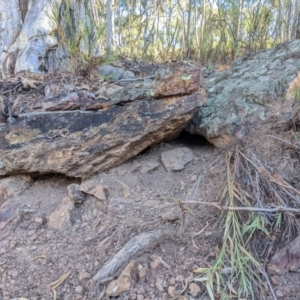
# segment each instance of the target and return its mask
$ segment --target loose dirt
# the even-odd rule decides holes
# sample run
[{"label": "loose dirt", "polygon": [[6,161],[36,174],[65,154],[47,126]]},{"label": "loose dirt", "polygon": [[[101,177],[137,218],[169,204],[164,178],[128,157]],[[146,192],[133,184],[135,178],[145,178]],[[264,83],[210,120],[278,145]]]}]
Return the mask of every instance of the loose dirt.
[{"label": "loose dirt", "polygon": [[[6,225],[1,234],[0,251],[0,273],[2,277],[0,288],[0,298],[4,300],[17,298],[38,299],[53,299],[53,292],[49,286],[65,274],[70,273],[66,279],[56,290],[58,299],[100,299],[106,299],[101,293],[109,282],[100,285],[92,281],[91,277],[131,239],[140,233],[171,226],[170,237],[154,248],[140,254],[135,258],[140,268],[144,268],[146,275],[138,280],[129,291],[118,297],[111,297],[111,299],[165,299],[180,292],[188,297],[189,287],[186,280],[193,278],[193,269],[210,265],[216,255],[215,250],[220,234],[216,225],[221,213],[209,205],[188,204],[180,206],[181,201],[192,201],[215,202],[221,187],[220,175],[222,175],[222,157],[221,152],[197,137],[182,137],[167,143],[161,143],[150,148],[128,162],[101,175],[109,185],[108,201],[101,201],[89,195],[84,203],[76,206],[71,212],[67,223],[57,230],[49,228],[48,218],[59,206],[68,195],[67,185],[81,182],[76,179],[64,178],[58,175],[51,175],[36,177],[33,185],[12,200],[15,206],[34,208],[32,213],[19,216]],[[181,172],[166,172],[160,160],[160,155],[162,151],[178,148],[183,146],[188,147],[194,154],[194,159]],[[159,167],[144,174],[139,170],[150,162],[159,162]],[[205,292],[201,290],[201,296],[193,299],[203,299]]]},{"label": "loose dirt", "polygon": [[[68,196],[68,185],[81,182],[77,179],[67,178],[58,175],[36,176],[31,187],[9,201],[21,211],[27,210],[26,214],[21,213],[3,228],[0,234],[0,300],[21,299],[40,300],[57,299],[69,300],[116,299],[205,299],[209,299],[203,285],[189,282],[197,275],[192,271],[200,267],[208,267],[213,263],[217,255],[222,236],[220,224],[221,211],[208,204],[193,204],[194,201],[211,203],[219,201],[225,176],[224,151],[215,148],[199,137],[181,135],[178,139],[152,146],[136,157],[122,165],[102,174],[108,192],[106,201],[101,201],[90,195],[82,204],[76,204],[70,211],[62,210],[61,205]],[[118,296],[107,297],[106,290],[112,280],[119,277],[121,270],[101,284],[92,280],[93,276],[129,241],[141,233],[166,227],[171,232],[168,238],[134,257],[138,266],[139,274],[126,292]],[[163,166],[160,158],[162,152],[184,146],[189,148],[194,154],[194,158],[181,172],[167,172]],[[271,278],[278,298],[293,299],[300,299],[299,274],[294,273],[281,277],[276,276]],[[159,167],[146,173],[140,171],[150,163],[158,163]],[[58,210],[56,225],[49,221],[49,216]],[[60,279],[55,289],[50,288]]]}]

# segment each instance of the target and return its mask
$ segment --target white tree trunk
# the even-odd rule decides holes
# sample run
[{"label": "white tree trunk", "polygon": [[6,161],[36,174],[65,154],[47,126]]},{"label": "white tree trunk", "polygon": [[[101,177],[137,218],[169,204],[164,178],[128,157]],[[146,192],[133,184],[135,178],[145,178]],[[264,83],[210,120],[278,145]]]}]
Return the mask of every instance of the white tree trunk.
[{"label": "white tree trunk", "polygon": [[[80,53],[84,56],[88,55],[93,57],[101,55],[102,50],[99,44],[91,38],[92,35],[97,36],[96,28],[99,22],[95,5],[95,1],[70,0],[70,5],[67,12],[65,3],[61,0],[0,0],[0,6],[2,9],[0,13],[0,78],[5,78],[10,75],[23,71],[38,73],[46,71],[61,70],[71,70],[69,62],[71,55],[65,47],[62,41],[57,39],[57,29],[61,30],[66,30],[64,37],[64,43],[69,37],[68,28],[60,23],[65,24],[65,12],[71,14],[73,30],[71,38],[76,41],[78,39]],[[85,30],[89,27],[90,33]]]},{"label": "white tree trunk", "polygon": [[[23,23],[22,22],[22,17],[18,0],[0,0],[0,6],[4,8],[0,21],[0,27],[5,31],[1,31],[0,40],[0,54],[1,74],[3,78],[10,74],[25,70],[33,72],[40,72],[43,70],[45,63],[44,59],[49,49],[57,45],[57,40],[54,35],[55,25],[50,18],[51,12],[51,1],[47,0],[30,0],[28,3],[28,10]],[[55,0],[59,6],[62,0]]]},{"label": "white tree trunk", "polygon": [[106,37],[106,51],[109,52],[113,50],[114,45],[113,41],[114,27],[114,0],[107,0],[107,18]]},{"label": "white tree trunk", "polygon": [[5,9],[1,9],[0,22],[0,61],[1,65],[5,62],[5,58],[8,56],[8,52],[9,46],[13,44],[17,37],[21,29],[21,13],[19,9],[19,0],[0,0],[0,6]]}]

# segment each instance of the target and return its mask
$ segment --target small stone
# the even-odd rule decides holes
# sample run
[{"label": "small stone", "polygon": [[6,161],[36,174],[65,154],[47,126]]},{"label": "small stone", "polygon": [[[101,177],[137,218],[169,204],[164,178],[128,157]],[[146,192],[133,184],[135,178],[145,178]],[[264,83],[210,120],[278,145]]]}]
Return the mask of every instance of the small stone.
[{"label": "small stone", "polygon": [[169,281],[169,285],[170,285],[174,286],[176,282],[175,280],[176,279],[172,277]]},{"label": "small stone", "polygon": [[200,287],[195,283],[191,283],[189,286],[189,294],[193,296],[194,297],[198,295],[201,291]]},{"label": "small stone", "polygon": [[110,297],[113,296],[115,297],[120,295],[125,292],[127,292],[136,284],[138,277],[138,269],[136,261],[133,260],[128,264],[122,272],[118,279],[111,281],[108,286],[106,290],[106,295]]},{"label": "small stone", "polygon": [[40,224],[44,223],[43,222],[43,218],[39,217],[38,217],[34,219],[34,222]]},{"label": "small stone", "polygon": [[127,203],[122,202],[111,200],[109,205],[108,208],[108,215],[112,217],[118,216],[122,216],[126,215],[128,208],[128,207]]},{"label": "small stone", "polygon": [[124,185],[123,184],[122,189],[123,197],[126,199],[130,197],[131,194],[128,187]]},{"label": "small stone", "polygon": [[155,258],[150,264],[151,269],[157,269],[161,263],[159,259],[157,258]]},{"label": "small stone", "polygon": [[28,230],[28,235],[31,236],[34,234],[35,234],[35,230],[30,230],[29,232]]},{"label": "small stone", "polygon": [[170,222],[173,222],[179,219],[179,216],[175,214],[171,213],[167,213],[169,214],[164,214],[161,216],[163,220]]},{"label": "small stone", "polygon": [[71,218],[70,212],[74,209],[74,202],[70,201],[69,197],[65,197],[61,203],[50,215],[48,219],[48,223],[47,223],[49,228],[57,230],[61,230],[67,227],[71,226],[71,222],[70,218]]},{"label": "small stone", "polygon": [[79,279],[79,281],[81,281],[85,279],[89,279],[91,278],[91,274],[89,273],[85,270],[80,270],[78,275]]},{"label": "small stone", "polygon": [[275,291],[276,296],[279,297],[283,297],[284,295],[284,293],[280,290],[279,289]]},{"label": "small stone", "polygon": [[184,277],[182,275],[178,275],[175,279],[175,281],[179,282],[183,282],[184,281]]},{"label": "small stone", "polygon": [[81,294],[83,291],[83,287],[81,286],[76,286],[75,291],[76,293]]},{"label": "small stone", "polygon": [[182,180],[180,183],[180,188],[182,192],[185,188],[185,184]]},{"label": "small stone", "polygon": [[275,275],[271,277],[271,281],[274,286],[278,285],[278,284],[280,281],[278,276]]},{"label": "small stone", "polygon": [[140,294],[137,295],[137,300],[144,300],[144,296]]},{"label": "small stone", "polygon": [[155,162],[148,162],[142,166],[140,170],[141,173],[144,174],[145,174],[153,170],[154,170],[159,167],[159,163]]},{"label": "small stone", "polygon": [[196,182],[198,178],[196,177],[198,176],[194,175],[191,177],[191,183],[192,183]]},{"label": "small stone", "polygon": [[107,189],[101,184],[100,183],[100,178],[96,176],[88,180],[82,182],[80,186],[80,191],[85,192],[83,193],[89,194],[93,196],[102,201],[108,200],[107,199]]},{"label": "small stone", "polygon": [[170,297],[174,297],[175,295],[176,288],[173,286],[169,286],[168,289],[168,293]]},{"label": "small stone", "polygon": [[138,265],[139,278],[140,282],[141,280],[145,280],[146,274],[147,276],[147,270],[148,272],[147,268],[141,265]]},{"label": "small stone", "polygon": [[12,176],[1,179],[0,180],[0,206],[2,205],[4,201],[11,197],[18,195],[33,184],[33,180],[30,176],[26,175],[12,175]]},{"label": "small stone", "polygon": [[163,164],[167,171],[179,171],[183,170],[186,164],[193,160],[194,156],[191,150],[186,147],[181,147],[183,148],[179,148],[162,152],[161,156],[161,160]]},{"label": "small stone", "polygon": [[145,294],[146,291],[145,290],[144,286],[142,286],[138,288],[137,291],[138,294]]},{"label": "small stone", "polygon": [[107,198],[106,194],[105,189],[102,185],[99,185],[97,186],[89,192],[91,194],[97,198],[98,199],[102,201],[106,201],[107,199]]},{"label": "small stone", "polygon": [[130,170],[132,173],[136,172],[141,166],[142,165],[138,163],[134,163]]},{"label": "small stone", "polygon": [[9,272],[8,270],[8,275],[14,278],[16,278],[18,275],[19,274],[17,270],[10,270]]},{"label": "small stone", "polygon": [[162,279],[158,278],[157,277],[156,284],[155,282],[156,287],[159,291],[160,292],[164,292],[163,281]]},{"label": "small stone", "polygon": [[77,204],[81,204],[84,200],[85,202],[85,194],[80,191],[80,185],[76,184],[72,184],[67,187],[68,191],[69,198],[75,203]]},{"label": "small stone", "polygon": [[30,238],[31,241],[33,241],[37,239],[38,238],[37,234],[33,234]]}]

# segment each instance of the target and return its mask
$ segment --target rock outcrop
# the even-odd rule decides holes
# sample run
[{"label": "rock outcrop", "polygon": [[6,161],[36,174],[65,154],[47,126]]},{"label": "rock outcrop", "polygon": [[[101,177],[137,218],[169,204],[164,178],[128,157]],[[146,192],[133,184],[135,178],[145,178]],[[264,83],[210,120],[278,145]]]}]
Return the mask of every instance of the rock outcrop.
[{"label": "rock outcrop", "polygon": [[289,113],[291,119],[294,104],[299,100],[300,76],[300,40],[294,40],[294,41],[281,44],[274,48],[267,50],[262,50],[255,54],[251,54],[236,60],[230,69],[222,72],[217,73],[206,79],[204,86],[207,96],[207,101],[195,114],[191,122],[187,128],[191,133],[195,133],[205,136],[209,142],[220,148],[225,148],[245,138],[249,132],[256,130],[264,123],[270,122],[274,115]]},{"label": "rock outcrop", "polygon": [[68,96],[64,94],[40,100],[41,105],[37,105],[25,108],[25,113],[18,114],[15,122],[11,124],[0,124],[0,176],[19,173],[58,173],[74,177],[87,177],[120,164],[139,153],[149,146],[171,137],[178,133],[184,128],[195,112],[205,102],[205,95],[201,88],[202,77],[200,67],[186,63],[178,63],[171,65],[163,65],[162,69],[158,70],[154,78],[139,82],[137,87],[136,81],[117,90],[108,98],[75,92]]},{"label": "rock outcrop", "polygon": [[293,240],[293,241],[283,248],[278,251],[272,258],[267,268],[268,273],[271,275],[281,275],[285,274],[290,271],[294,272],[298,272],[300,268],[300,235]]}]

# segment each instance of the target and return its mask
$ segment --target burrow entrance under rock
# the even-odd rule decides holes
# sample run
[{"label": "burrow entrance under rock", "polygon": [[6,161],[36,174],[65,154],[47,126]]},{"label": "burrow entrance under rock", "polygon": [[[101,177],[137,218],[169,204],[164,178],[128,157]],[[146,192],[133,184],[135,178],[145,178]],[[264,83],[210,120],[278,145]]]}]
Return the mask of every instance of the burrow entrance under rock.
[{"label": "burrow entrance under rock", "polygon": [[187,147],[196,150],[204,147],[211,148],[212,151],[216,148],[210,143],[209,143],[205,137],[195,134],[191,134],[186,130],[182,130],[178,135],[173,138],[169,140],[163,141],[157,145],[152,145],[148,147],[138,154],[139,156],[149,154],[155,147],[155,149],[161,145],[161,143],[170,145],[174,147],[178,146],[179,147]]},{"label": "burrow entrance under rock", "polygon": [[[119,166],[100,174],[91,180],[82,181],[54,174],[35,176],[33,184],[16,197],[9,200],[16,210],[27,208],[25,218],[19,214],[4,227],[1,242],[5,245],[1,257],[5,262],[1,267],[9,271],[13,269],[16,273],[7,276],[3,283],[5,287],[0,294],[0,299],[14,295],[21,295],[28,298],[38,295],[50,300],[53,296],[49,284],[65,274],[71,273],[57,290],[58,298],[76,299],[79,294],[87,299],[95,299],[100,295],[95,295],[96,284],[91,282],[91,278],[99,272],[104,273],[102,268],[116,256],[130,241],[134,241],[137,236],[141,238],[155,233],[156,239],[139,252],[136,258],[137,265],[145,272],[124,294],[120,293],[119,300],[128,299],[129,294],[140,294],[151,299],[160,299],[164,293],[170,296],[184,289],[186,280],[196,266],[211,263],[212,259],[207,262],[207,258],[219,236],[214,228],[208,228],[215,233],[211,238],[204,239],[203,235],[198,235],[191,241],[190,235],[195,232],[199,232],[208,224],[214,224],[219,217],[219,212],[210,206],[194,207],[194,204],[187,205],[184,213],[176,201],[213,201],[218,195],[220,179],[218,160],[219,152],[202,137],[184,132],[169,142],[164,142],[153,146],[143,155],[138,155]],[[161,153],[184,147],[189,148],[193,154],[193,160],[185,165],[182,171],[167,171],[161,160]],[[68,196],[68,186],[72,184],[79,184],[90,190],[90,194],[86,194],[86,200],[79,204],[73,205]],[[106,278],[119,278],[119,274],[131,260],[131,256],[124,259],[119,271]],[[157,289],[157,279],[161,279],[166,289]],[[102,190],[110,192],[104,200],[100,196]],[[10,286],[12,277],[17,282]],[[148,167],[156,163],[156,169]],[[111,296],[109,288],[106,297]],[[165,231],[169,237],[164,238]],[[203,289],[201,297],[206,293]]]},{"label": "burrow entrance under rock", "polygon": [[205,137],[195,134],[190,134],[188,131],[184,130],[178,135],[178,136],[173,139],[169,141],[169,143],[176,144],[183,144],[186,146],[211,146],[211,145],[207,140]]}]

